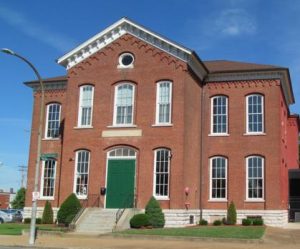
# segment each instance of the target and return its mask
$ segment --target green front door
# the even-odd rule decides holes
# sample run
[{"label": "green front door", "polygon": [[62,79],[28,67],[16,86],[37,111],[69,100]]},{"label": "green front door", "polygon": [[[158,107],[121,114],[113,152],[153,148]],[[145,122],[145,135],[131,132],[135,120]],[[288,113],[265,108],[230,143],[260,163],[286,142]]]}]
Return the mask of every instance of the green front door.
[{"label": "green front door", "polygon": [[106,201],[106,208],[132,208],[134,201],[134,194],[135,172],[135,160],[119,159],[109,159],[108,162],[107,182]]}]

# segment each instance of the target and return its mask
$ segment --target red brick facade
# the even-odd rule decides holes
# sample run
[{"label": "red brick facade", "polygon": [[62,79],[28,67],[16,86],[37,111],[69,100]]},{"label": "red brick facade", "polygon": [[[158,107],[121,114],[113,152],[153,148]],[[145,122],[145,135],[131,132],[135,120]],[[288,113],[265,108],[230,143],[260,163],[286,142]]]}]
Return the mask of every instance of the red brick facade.
[{"label": "red brick facade", "polygon": [[[238,210],[288,210],[288,168],[298,168],[298,117],[290,116],[280,79],[267,78],[257,79],[245,78],[242,72],[237,72],[244,77],[239,80],[209,80],[209,76],[200,80],[187,63],[129,34],[125,34],[116,40],[69,69],[64,80],[67,88],[46,90],[45,105],[55,102],[61,104],[61,134],[59,139],[42,139],[42,153],[58,153],[55,180],[55,193],[52,199],[52,206],[58,207],[69,194],[73,192],[74,180],[75,156],[76,150],[83,149],[90,151],[88,196],[100,195],[100,187],[106,186],[107,152],[113,148],[127,146],[137,151],[136,166],[135,200],[137,208],[143,208],[153,193],[154,150],[158,148],[168,148],[171,152],[169,180],[169,200],[160,201],[163,209],[185,209],[187,202],[190,209],[227,209],[229,201],[234,201]],[[112,126],[113,121],[115,86],[122,82],[129,82],[135,85],[133,124],[137,127],[117,128]],[[264,159],[264,200],[259,202],[246,201],[246,158],[251,155],[261,155]],[[210,166],[209,159],[214,156],[224,156],[227,160],[227,201],[210,201]],[[156,98],[156,83],[161,80],[168,80],[172,82],[172,118],[170,126],[155,126]],[[258,93],[264,97],[264,133],[259,135],[246,135],[246,95]],[[228,135],[214,136],[210,135],[211,117],[211,97],[224,94],[228,99]],[[79,89],[82,84],[90,84],[94,86],[92,128],[78,128]],[[31,193],[33,189],[37,134],[32,131],[31,140],[28,173],[28,188],[26,202],[28,208],[31,204]],[[134,68],[118,69],[119,55],[127,51],[134,55]],[[37,90],[34,95],[35,99],[33,113],[32,130],[37,130],[40,101],[40,94]],[[113,132],[118,130],[141,131],[141,136],[122,136],[103,137],[103,131]],[[190,188],[187,196],[184,191],[186,187]],[[40,200],[38,205],[42,207],[45,201]],[[105,201],[101,195],[101,206]],[[50,85],[54,83],[44,81]],[[250,73],[256,71],[251,69]]]}]

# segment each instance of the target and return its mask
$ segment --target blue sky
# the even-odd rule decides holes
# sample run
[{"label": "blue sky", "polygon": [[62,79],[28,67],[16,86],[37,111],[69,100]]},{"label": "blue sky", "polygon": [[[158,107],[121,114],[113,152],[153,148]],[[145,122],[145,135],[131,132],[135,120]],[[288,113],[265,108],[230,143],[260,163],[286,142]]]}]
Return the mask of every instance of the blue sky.
[{"label": "blue sky", "polygon": [[[29,0],[23,1],[12,0],[8,1],[0,0],[0,47],[8,47],[28,58],[38,69],[43,78],[66,74],[64,68],[55,63],[56,59],[113,23],[122,17],[126,16],[140,24],[168,38],[196,51],[202,60],[223,59],[277,65],[290,68],[296,102],[291,108],[292,113],[300,113],[300,89],[299,85],[300,75],[300,1],[294,0],[213,0],[206,1],[196,0],[89,0],[82,1],[76,0],[55,0],[47,1]],[[11,56],[0,54],[1,92],[0,107],[0,160],[3,164],[0,168],[0,188],[7,190],[11,187],[20,188],[21,175],[18,169],[17,165],[27,165],[29,146],[32,106],[33,99],[31,90],[21,83],[36,78],[28,66]]]}]

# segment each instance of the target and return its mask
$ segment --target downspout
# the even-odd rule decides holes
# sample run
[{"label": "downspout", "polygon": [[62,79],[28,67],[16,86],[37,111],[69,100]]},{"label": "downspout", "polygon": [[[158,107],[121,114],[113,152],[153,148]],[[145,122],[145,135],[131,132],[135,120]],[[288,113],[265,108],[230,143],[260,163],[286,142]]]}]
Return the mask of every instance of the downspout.
[{"label": "downspout", "polygon": [[202,82],[202,89],[201,98],[200,103],[201,101],[201,105],[200,124],[201,122],[200,131],[200,155],[201,159],[200,160],[199,183],[200,181],[199,186],[199,202],[200,216],[200,220],[202,220],[203,216],[203,204],[202,200],[203,192],[203,186],[202,188],[203,182],[203,168],[204,162],[203,164],[204,145],[203,139],[204,127],[204,114],[205,110],[204,106],[205,102],[205,89],[204,87],[206,82],[207,76],[207,74],[206,74]]}]

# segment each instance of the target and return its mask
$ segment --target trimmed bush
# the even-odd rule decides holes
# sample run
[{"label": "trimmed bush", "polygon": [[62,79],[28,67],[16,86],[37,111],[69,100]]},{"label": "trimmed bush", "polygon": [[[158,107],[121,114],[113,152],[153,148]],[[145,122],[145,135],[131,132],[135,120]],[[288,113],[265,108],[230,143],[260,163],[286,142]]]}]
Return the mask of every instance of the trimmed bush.
[{"label": "trimmed bush", "polygon": [[262,218],[256,218],[255,220],[254,218],[252,222],[253,226],[262,226],[264,223]]},{"label": "trimmed bush", "polygon": [[149,221],[151,225],[155,228],[163,228],[165,224],[165,220],[164,215],[160,206],[159,202],[152,196],[148,202],[145,208],[145,214],[148,215]]},{"label": "trimmed bush", "polygon": [[137,214],[133,216],[130,220],[130,227],[133,228],[137,228],[146,227],[151,225],[148,217],[146,214]]},{"label": "trimmed bush", "polygon": [[[24,218],[24,223],[26,224],[30,224],[31,222],[31,218]],[[36,224],[42,224],[42,219],[40,218],[36,218]]]},{"label": "trimmed bush", "polygon": [[249,219],[242,219],[242,225],[245,226],[250,226],[252,223],[253,222]]},{"label": "trimmed bush", "polygon": [[31,218],[24,218],[24,222],[25,224],[29,224],[31,222]]},{"label": "trimmed bush", "polygon": [[81,208],[81,205],[78,199],[74,193],[72,193],[61,205],[59,210],[57,214],[57,217],[58,223],[65,224],[63,225],[68,226]]},{"label": "trimmed bush", "polygon": [[237,220],[237,214],[235,206],[233,202],[231,202],[227,210],[227,222],[225,222],[229,225],[235,225]]},{"label": "trimmed bush", "polygon": [[46,201],[43,213],[42,220],[42,224],[53,224],[53,210],[50,202],[48,201]]},{"label": "trimmed bush", "polygon": [[208,221],[204,219],[202,219],[199,221],[199,225],[204,226],[208,225]]},{"label": "trimmed bush", "polygon": [[213,223],[214,226],[218,226],[222,225],[222,221],[220,220],[215,220]]}]

